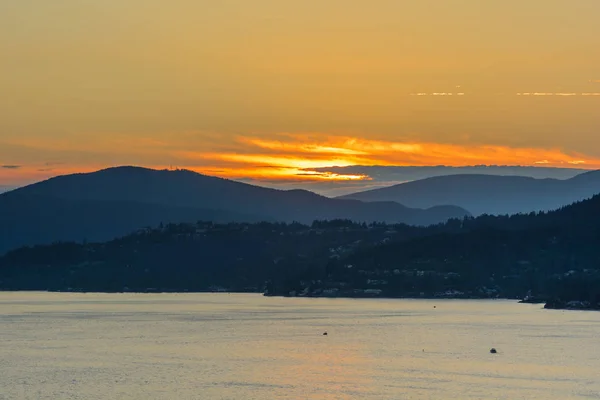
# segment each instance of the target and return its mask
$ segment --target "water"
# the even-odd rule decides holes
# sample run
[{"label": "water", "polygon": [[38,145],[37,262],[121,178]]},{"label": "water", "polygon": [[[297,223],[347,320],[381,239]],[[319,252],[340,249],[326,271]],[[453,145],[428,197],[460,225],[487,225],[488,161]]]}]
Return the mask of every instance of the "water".
[{"label": "water", "polygon": [[[600,398],[600,312],[547,311],[538,306],[505,301],[448,301],[267,298],[257,295],[197,294],[108,294],[0,293],[0,399],[366,399],[555,399]],[[499,351],[495,356],[489,352],[493,346]]]}]

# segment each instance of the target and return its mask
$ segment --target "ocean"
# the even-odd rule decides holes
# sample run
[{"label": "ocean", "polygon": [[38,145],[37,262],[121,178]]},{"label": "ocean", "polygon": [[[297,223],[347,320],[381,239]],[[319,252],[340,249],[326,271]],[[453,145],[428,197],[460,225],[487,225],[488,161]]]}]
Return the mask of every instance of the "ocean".
[{"label": "ocean", "polygon": [[519,304],[513,301],[445,300],[320,299],[263,297],[257,294],[112,294],[1,292],[0,297],[0,399],[242,399],[462,399],[600,399],[600,312],[544,310],[541,305]]}]

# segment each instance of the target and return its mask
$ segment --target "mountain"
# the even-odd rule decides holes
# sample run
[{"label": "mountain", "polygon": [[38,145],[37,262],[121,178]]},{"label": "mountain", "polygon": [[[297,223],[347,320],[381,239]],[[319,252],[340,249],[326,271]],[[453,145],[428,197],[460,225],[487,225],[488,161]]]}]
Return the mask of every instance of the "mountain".
[{"label": "mountain", "polygon": [[81,200],[62,199],[49,196],[33,195],[10,192],[0,196],[0,254],[6,251],[20,246],[49,243],[57,241],[104,241],[149,226],[156,226],[163,222],[182,222],[202,220],[209,220],[221,222],[240,221],[258,221],[263,218],[250,216],[239,213],[183,207],[171,207],[159,204],[151,204],[138,202]]},{"label": "mountain", "polygon": [[273,282],[268,289],[270,295],[298,296],[393,297],[518,298],[531,302],[546,302],[546,308],[600,309],[600,195],[591,199],[567,206],[553,212],[507,216],[484,216],[451,221],[424,235],[414,235],[397,239],[393,237],[381,245],[363,247],[332,260],[322,269],[307,269],[292,279],[286,277]]},{"label": "mountain", "polygon": [[4,185],[0,185],[0,193],[2,193],[10,191],[16,188],[14,187]]},{"label": "mountain", "polygon": [[[352,243],[356,246],[367,246],[381,242],[388,236],[390,227],[380,224],[366,225],[341,220],[332,222],[318,221],[309,226],[296,223],[288,224],[263,222],[252,224],[241,223],[219,224],[208,223],[172,224],[152,229],[145,229],[105,243],[61,243],[17,249],[0,258],[0,290],[27,290],[146,291],[150,288],[172,291],[206,291],[212,286],[221,286],[233,291],[260,290],[266,280],[279,276],[292,276],[305,269],[325,265],[332,255],[331,249]],[[438,229],[439,226],[424,228],[402,225],[395,228],[403,235]]]},{"label": "mountain", "polygon": [[144,230],[104,243],[61,243],[17,249],[0,258],[0,290],[123,291],[202,291],[211,290],[258,291],[264,287],[267,295],[330,297],[449,297],[472,298],[526,298],[533,302],[546,301],[548,308],[600,309],[600,195],[591,199],[546,213],[466,218],[428,227],[374,223],[367,225],[346,220],[316,221],[311,225],[274,223],[230,224],[197,223],[173,225]]},{"label": "mountain", "polygon": [[592,171],[588,169],[547,167],[537,166],[513,166],[491,165],[456,166],[447,166],[443,165],[433,166],[366,166],[354,165],[343,167],[325,167],[313,169],[318,172],[328,172],[340,174],[367,175],[373,180],[381,182],[390,181],[410,181],[429,178],[437,176],[458,175],[487,175],[510,176],[522,176],[540,179],[552,178],[553,179],[569,179],[583,173]]},{"label": "mountain", "polygon": [[412,209],[393,202],[364,203],[356,200],[336,200],[317,195],[311,192],[299,190],[283,191],[259,187],[182,170],[162,171],[133,167],[118,167],[91,173],[60,176],[0,195],[0,226],[5,227],[0,234],[0,253],[18,246],[64,240],[108,240],[146,226],[154,226],[160,223],[208,220],[220,222],[235,221],[288,221],[311,222],[316,219],[346,218],[358,221],[383,221],[422,225],[436,224],[452,218],[469,215],[464,209],[451,206],[441,206],[428,209]]},{"label": "mountain", "polygon": [[482,174],[440,176],[352,194],[340,197],[344,199],[353,199],[365,201],[395,201],[410,207],[432,207],[442,204],[453,204],[468,209],[473,215],[490,214],[499,215],[551,210],[591,197],[600,192],[600,171],[590,171],[565,180],[553,179],[535,179],[530,177],[481,175]]},{"label": "mountain", "polygon": [[[296,188],[304,188],[329,197],[337,197],[363,191],[386,187],[402,183],[441,176],[465,174],[470,175],[485,175],[518,176],[529,177],[539,179],[569,179],[580,174],[591,171],[587,169],[571,168],[558,168],[538,166],[514,166],[482,165],[453,167],[443,165],[435,166],[367,166],[354,165],[345,167],[324,167],[311,170],[322,173],[330,173],[344,175],[357,175],[369,178],[363,180],[352,180],[343,182],[323,180],[316,182],[301,183]],[[268,183],[275,188],[283,188],[291,183]],[[246,183],[253,183],[251,180]]]}]

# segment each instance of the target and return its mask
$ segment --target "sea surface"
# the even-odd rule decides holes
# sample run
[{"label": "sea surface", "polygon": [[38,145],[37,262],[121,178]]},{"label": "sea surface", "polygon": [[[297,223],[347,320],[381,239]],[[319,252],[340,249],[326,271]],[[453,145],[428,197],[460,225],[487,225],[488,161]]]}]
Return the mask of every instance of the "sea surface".
[{"label": "sea surface", "polygon": [[[0,399],[262,399],[587,399],[600,399],[600,312],[543,310],[541,305],[520,304],[510,301],[397,300],[270,298],[249,294],[89,294],[0,292]],[[489,353],[493,346],[499,354]]]}]

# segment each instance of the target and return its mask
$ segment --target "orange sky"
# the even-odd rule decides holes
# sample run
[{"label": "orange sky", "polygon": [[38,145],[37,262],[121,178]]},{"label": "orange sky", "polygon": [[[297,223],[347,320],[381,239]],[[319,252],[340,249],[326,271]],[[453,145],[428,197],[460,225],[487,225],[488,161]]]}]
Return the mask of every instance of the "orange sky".
[{"label": "orange sky", "polygon": [[179,166],[226,177],[289,180],[360,179],[365,177],[324,175],[311,172],[311,168],[350,164],[407,165],[457,165],[490,164],[600,167],[600,150],[600,0],[506,0],[497,2],[476,0],[375,0],[367,3],[338,0],[290,2],[278,0],[190,1],[186,0],[24,1],[0,1],[0,185],[19,185],[57,174],[128,164],[156,167]]},{"label": "orange sky", "polygon": [[[238,179],[247,178],[270,180],[362,180],[370,177],[358,175],[340,175],[314,171],[321,167],[360,165],[407,166],[442,165],[452,166],[473,165],[518,165],[573,168],[600,169],[600,159],[589,155],[552,148],[512,147],[501,145],[448,144],[412,141],[408,142],[373,140],[339,135],[333,136],[322,134],[282,134],[266,138],[238,136],[226,144],[221,143],[218,135],[190,133],[181,135],[161,135],[166,141],[150,138],[132,138],[128,135],[103,135],[96,140],[69,138],[65,141],[49,140],[12,140],[8,145],[32,156],[42,153],[77,157],[73,163],[63,163],[59,161],[40,162],[32,158],[26,165],[6,164],[0,167],[0,183],[17,184],[20,180],[33,181],[64,173],[84,172],[117,165],[144,165],[157,168],[185,168],[208,174]],[[107,158],[111,159],[112,163],[103,162]]]}]

